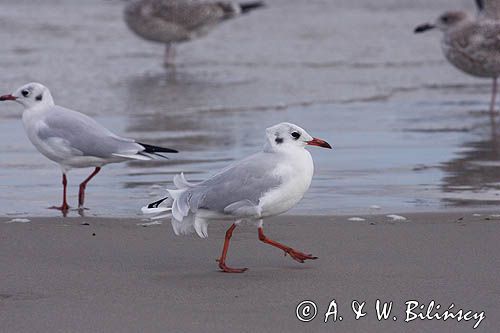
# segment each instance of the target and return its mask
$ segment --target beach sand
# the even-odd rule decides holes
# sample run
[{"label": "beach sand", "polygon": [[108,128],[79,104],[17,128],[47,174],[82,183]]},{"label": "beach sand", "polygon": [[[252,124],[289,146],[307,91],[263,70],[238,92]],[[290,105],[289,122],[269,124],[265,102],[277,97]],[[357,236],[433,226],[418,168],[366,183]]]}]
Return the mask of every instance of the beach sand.
[{"label": "beach sand", "polygon": [[[349,216],[284,216],[268,220],[264,228],[269,237],[318,256],[318,260],[300,264],[283,255],[281,251],[258,241],[256,227],[243,225],[235,230],[227,264],[237,267],[250,267],[245,274],[227,274],[219,272],[215,260],[220,255],[226,224],[210,225],[208,239],[200,239],[195,236],[175,237],[168,221],[160,225],[140,226],[142,219],[62,218],[32,218],[26,223],[8,223],[11,218],[0,218],[0,332],[273,332],[277,331],[394,332],[471,332],[475,321],[457,321],[417,320],[405,323],[405,301],[416,300],[426,304],[433,300],[445,309],[453,302],[456,309],[485,311],[485,317],[475,332],[495,332],[500,322],[500,221],[498,216],[483,213],[479,216],[468,213],[403,214],[409,220],[393,221],[384,215],[363,216],[367,221],[349,222]],[[309,323],[300,322],[295,316],[295,307],[303,300],[315,300],[318,310],[317,317]],[[394,302],[391,317],[396,316],[398,320],[377,321],[374,304],[377,299]],[[334,298],[342,321],[324,323],[324,314]],[[365,317],[355,321],[351,306],[352,300],[365,301]]]}]

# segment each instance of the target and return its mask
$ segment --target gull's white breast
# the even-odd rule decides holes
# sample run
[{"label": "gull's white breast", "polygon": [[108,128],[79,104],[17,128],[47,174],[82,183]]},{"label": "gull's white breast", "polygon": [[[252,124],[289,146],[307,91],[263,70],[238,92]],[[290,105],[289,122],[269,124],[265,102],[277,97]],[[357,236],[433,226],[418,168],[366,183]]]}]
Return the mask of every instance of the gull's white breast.
[{"label": "gull's white breast", "polygon": [[[27,135],[32,144],[36,147],[38,151],[51,160],[59,163],[63,160],[65,155],[71,155],[71,150],[64,151],[64,145],[60,143],[59,144],[51,145],[41,139],[38,135],[40,128],[44,126],[44,122],[45,110],[38,108],[34,107],[24,111],[22,117],[24,128]],[[57,146],[61,147],[61,150],[56,151],[52,146]]]},{"label": "gull's white breast", "polygon": [[297,204],[302,198],[310,186],[314,170],[313,160],[310,154],[306,149],[301,148],[293,151],[291,154],[286,154],[282,162],[278,164],[273,171],[275,175],[283,180],[282,185],[277,188],[273,189],[268,192],[260,199],[259,206],[261,207],[262,217],[277,215],[286,212]]}]

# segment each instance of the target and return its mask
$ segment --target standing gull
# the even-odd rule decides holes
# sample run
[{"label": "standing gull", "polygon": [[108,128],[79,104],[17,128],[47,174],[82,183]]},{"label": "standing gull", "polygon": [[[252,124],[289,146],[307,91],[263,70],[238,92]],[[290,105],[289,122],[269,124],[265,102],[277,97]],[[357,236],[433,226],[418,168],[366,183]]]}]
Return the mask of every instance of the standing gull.
[{"label": "standing gull", "polygon": [[29,139],[39,152],[51,160],[59,164],[62,170],[63,202],[61,206],[51,208],[58,209],[66,213],[69,207],[66,198],[67,179],[66,174],[72,168],[95,167],[94,171],[79,186],[79,208],[83,208],[86,184],[100,171],[102,165],[130,160],[150,160],[164,156],[159,153],[176,153],[176,150],[143,144],[131,139],[119,137],[89,117],[81,113],[55,105],[53,98],[48,88],[39,83],[29,83],[19,88],[12,94],[0,96],[0,101],[15,101],[25,107],[22,117],[25,130]]},{"label": "standing gull", "polygon": [[[259,239],[263,242],[281,249],[295,260],[302,263],[308,259],[318,258],[301,252],[265,237],[263,230],[263,219],[286,212],[298,203],[310,186],[314,168],[311,154],[304,148],[307,144],[331,149],[330,145],[323,140],[311,137],[305,130],[296,125],[288,123],[281,123],[266,130],[266,142],[262,151],[234,163],[202,182],[194,184],[187,181],[182,173],[173,178],[177,189],[167,190],[170,196],[151,204],[143,209],[143,213],[153,213],[170,212],[173,229],[176,235],[196,232],[202,238],[207,237],[207,226],[210,221],[219,220],[235,221],[227,231],[221,256],[218,260],[219,267],[223,272],[238,273],[244,272],[247,268],[231,268],[226,265],[226,257],[232,232],[241,221],[249,221],[257,223]],[[162,201],[166,207],[161,207]]]},{"label": "standing gull", "polygon": [[240,4],[228,1],[204,2],[194,0],[136,0],[131,2],[125,7],[124,14],[125,21],[129,28],[138,35],[143,38],[150,41],[162,43],[166,45],[164,58],[164,65],[169,66],[174,65],[175,50],[173,44],[187,41],[204,36],[213,28],[220,23],[228,19],[234,18],[265,5],[259,1]]},{"label": "standing gull", "polygon": [[448,11],[443,14],[432,24],[426,23],[415,28],[415,33],[421,33],[431,29],[437,28],[443,32],[443,37],[441,43],[444,54],[448,61],[456,67],[466,73],[478,77],[493,78],[490,106],[490,112],[494,114],[497,89],[497,81],[500,74],[500,21],[497,20],[499,17],[500,0],[475,0],[479,10],[479,16],[473,17],[468,13],[461,11]]}]

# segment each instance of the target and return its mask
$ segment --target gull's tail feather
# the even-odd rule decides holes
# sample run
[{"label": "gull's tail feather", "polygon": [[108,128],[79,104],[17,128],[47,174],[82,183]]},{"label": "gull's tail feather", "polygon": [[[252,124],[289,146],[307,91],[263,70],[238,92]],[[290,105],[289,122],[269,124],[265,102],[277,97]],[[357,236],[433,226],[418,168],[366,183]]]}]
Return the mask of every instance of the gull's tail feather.
[{"label": "gull's tail feather", "polygon": [[[171,201],[169,197],[166,197],[151,203],[146,206],[141,208],[141,212],[145,215],[155,215],[150,217],[151,220],[154,220],[172,216],[171,212],[172,210],[171,205]],[[159,206],[163,203],[164,203],[168,206]]]},{"label": "gull's tail feather", "polygon": [[[184,218],[189,214],[189,205],[187,201],[187,197],[182,195],[186,190],[166,190],[170,193],[170,197],[166,197],[151,203],[141,208],[141,212],[145,215],[150,215],[159,214],[163,213],[168,212],[168,214],[162,216],[171,216],[175,219],[182,223]],[[153,219],[159,218],[159,216],[154,216]]]},{"label": "gull's tail feather", "polygon": [[189,214],[184,217],[182,221],[177,220],[173,215],[171,221],[172,227],[176,235],[184,235],[191,234],[195,232],[200,238],[204,238],[208,237],[208,224],[206,220],[198,218],[193,214]]},{"label": "gull's tail feather", "polygon": [[174,232],[177,236],[182,235],[187,235],[195,232],[194,221],[194,216],[195,215],[191,214],[187,216],[181,221],[180,221],[176,219],[172,216],[171,222]]},{"label": "gull's tail feather", "polygon": [[241,9],[241,13],[244,14],[249,12],[255,9],[260,8],[265,6],[265,3],[261,1],[254,1],[252,2],[248,2],[239,4],[239,5]]},{"label": "gull's tail feather", "polygon": [[206,238],[208,237],[208,233],[207,228],[208,230],[208,224],[206,220],[198,218],[195,217],[194,224],[194,228],[196,232],[200,238]]},{"label": "gull's tail feather", "polygon": [[[156,219],[164,217],[171,217],[171,224],[176,235],[188,234],[196,232],[200,238],[206,238],[208,235],[207,229],[208,225],[206,220],[196,217],[196,200],[192,196],[193,192],[190,190],[197,185],[187,181],[182,173],[174,177],[174,183],[177,189],[167,189],[169,196],[156,201],[142,208],[143,214],[159,214],[150,219]],[[194,200],[195,209],[191,208],[192,200]]]},{"label": "gull's tail feather", "polygon": [[173,190],[167,189],[168,193],[169,193],[173,200],[172,206],[172,214],[174,218],[180,222],[182,222],[184,217],[186,217],[189,213],[190,208],[189,203],[189,196],[185,195],[186,189],[179,189]]},{"label": "gull's tail feather", "polygon": [[196,184],[188,182],[182,172],[181,174],[175,175],[173,179],[173,182],[175,186],[179,189],[184,189],[194,187]]},{"label": "gull's tail feather", "polygon": [[197,233],[199,237],[204,238],[208,236],[207,227],[208,229],[208,224],[206,220],[196,216],[197,206],[197,196],[195,189],[197,185],[187,181],[183,173],[175,176],[173,181],[177,189],[173,190],[167,190],[173,201],[172,206],[172,217],[171,221],[173,229],[176,235],[184,234]]},{"label": "gull's tail feather", "polygon": [[129,159],[137,160],[148,161],[152,159],[150,156],[148,156],[140,154],[124,154],[114,153],[111,155],[118,157]]}]

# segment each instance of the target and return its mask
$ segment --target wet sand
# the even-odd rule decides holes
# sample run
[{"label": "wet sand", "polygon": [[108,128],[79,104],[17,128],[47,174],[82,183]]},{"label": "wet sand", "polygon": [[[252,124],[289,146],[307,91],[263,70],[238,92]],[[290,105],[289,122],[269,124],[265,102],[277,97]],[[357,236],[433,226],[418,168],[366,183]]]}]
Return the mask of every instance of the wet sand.
[{"label": "wet sand", "polygon": [[[31,218],[29,223],[7,223],[10,218],[0,218],[0,331],[5,332],[248,332],[302,331],[371,332],[471,332],[474,322],[415,321],[404,323],[404,301],[415,300],[427,303],[433,300],[445,307],[452,303],[465,310],[484,311],[486,316],[475,332],[494,332],[500,323],[500,241],[500,216],[440,213],[436,214],[404,214],[408,221],[392,221],[384,215],[370,215],[362,222],[348,221],[348,216],[332,216],[312,217],[283,216],[268,221],[266,231],[269,237],[319,256],[318,260],[299,265],[279,251],[259,242],[255,228],[249,225],[236,229],[227,263],[236,267],[249,266],[249,272],[238,275],[219,273],[214,259],[220,254],[226,224],[210,225],[208,239],[204,240],[194,237],[175,237],[168,222],[143,228],[141,219],[62,218]],[[295,306],[304,299],[317,301],[318,315],[311,323],[301,323],[295,316]],[[399,319],[379,322],[375,317],[374,305],[375,300],[394,301],[393,313]],[[336,299],[343,321],[324,323],[323,318],[331,299]],[[365,308],[367,316],[357,321],[349,307],[352,300],[367,301]]]}]

